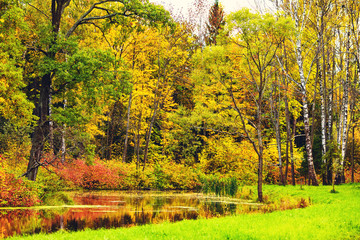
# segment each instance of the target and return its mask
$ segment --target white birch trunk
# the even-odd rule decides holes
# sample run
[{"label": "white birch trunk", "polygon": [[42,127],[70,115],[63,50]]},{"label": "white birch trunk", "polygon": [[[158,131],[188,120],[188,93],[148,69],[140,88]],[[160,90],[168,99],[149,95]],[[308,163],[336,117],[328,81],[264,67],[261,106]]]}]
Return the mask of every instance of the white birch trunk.
[{"label": "white birch trunk", "polygon": [[350,67],[350,59],[349,55],[350,47],[350,32],[347,32],[346,56],[345,62],[346,70],[346,78],[345,78],[343,94],[342,105],[341,115],[342,125],[340,125],[341,133],[342,137],[341,142],[341,150],[342,158],[340,163],[343,168],[344,166],[344,162],[346,150],[347,141],[348,135],[347,136],[348,126],[348,113],[349,97]]},{"label": "white birch trunk", "polygon": [[[310,122],[309,113],[307,96],[306,87],[307,82],[304,74],[302,54],[302,47],[301,36],[298,36],[296,42],[296,47],[295,51],[296,59],[299,70],[301,94],[302,94],[302,100],[304,116],[304,123],[306,142],[306,147],[308,164],[309,174],[309,179],[311,179],[313,185],[318,185],[318,182],[316,178],[316,174],[313,161],[312,146],[311,140],[310,125],[309,120]],[[296,13],[294,15],[295,23],[298,29],[300,25],[299,22],[299,18]],[[305,13],[303,13],[303,20],[305,17]]]}]

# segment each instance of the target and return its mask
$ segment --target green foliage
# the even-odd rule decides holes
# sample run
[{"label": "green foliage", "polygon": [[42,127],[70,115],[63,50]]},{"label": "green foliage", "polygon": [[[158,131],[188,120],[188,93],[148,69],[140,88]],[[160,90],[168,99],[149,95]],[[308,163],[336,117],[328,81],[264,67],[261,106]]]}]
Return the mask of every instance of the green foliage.
[{"label": "green foliage", "polygon": [[201,129],[196,129],[195,126],[199,126],[195,119],[197,114],[190,110],[185,108],[186,107],[179,106],[177,110],[169,115],[169,120],[174,123],[174,127],[168,134],[169,147],[167,145],[167,150],[169,155],[178,163],[182,163],[189,166],[194,166],[198,159],[200,153],[204,147],[204,141],[202,138],[202,133]]},{"label": "green foliage", "polygon": [[22,90],[25,86],[22,77],[24,64],[23,55],[25,48],[22,44],[20,34],[27,31],[27,26],[24,20],[24,12],[15,1],[7,0],[1,2],[0,7],[0,87],[0,117],[7,119],[10,123],[20,127],[24,127],[32,122],[34,118],[32,115],[33,104],[29,102],[26,96]]},{"label": "green foliage", "polygon": [[[262,41],[264,40],[272,42],[279,42],[278,38],[282,38],[286,36],[292,36],[295,31],[294,23],[290,18],[282,16],[275,16],[269,13],[263,14],[255,13],[251,12],[248,8],[244,8],[237,12],[230,14],[227,20],[227,30],[230,31],[236,30],[240,34],[236,35],[242,40],[253,45],[257,44],[259,40]],[[259,34],[271,34],[272,36],[268,39],[259,39]],[[264,46],[258,45],[257,48],[260,49]]]}]

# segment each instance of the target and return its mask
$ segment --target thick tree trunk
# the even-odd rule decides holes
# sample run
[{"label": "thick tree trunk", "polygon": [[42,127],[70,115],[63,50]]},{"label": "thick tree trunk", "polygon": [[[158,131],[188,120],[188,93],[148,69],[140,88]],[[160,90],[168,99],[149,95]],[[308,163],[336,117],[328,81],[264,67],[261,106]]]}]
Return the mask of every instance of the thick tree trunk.
[{"label": "thick tree trunk", "polygon": [[310,133],[309,119],[308,110],[307,100],[306,95],[303,95],[303,103],[304,119],[304,123],[306,142],[306,148],[308,163],[309,180],[311,180],[311,184],[315,186],[318,186],[318,182],[316,176],[316,174],[313,161],[312,147]]},{"label": "thick tree trunk", "polygon": [[35,181],[37,176],[38,168],[41,164],[41,159],[44,146],[47,140],[49,142],[50,124],[49,118],[50,114],[50,102],[51,80],[51,75],[50,73],[43,76],[41,82],[40,96],[37,108],[35,112],[38,118],[39,117],[38,121],[33,133],[32,140],[32,146],[29,159],[26,175],[29,180]]},{"label": "thick tree trunk", "polygon": [[[40,95],[36,112],[36,116],[39,117],[38,121],[33,133],[32,140],[32,146],[26,174],[25,173],[26,177],[30,180],[35,181],[37,176],[38,168],[41,164],[41,159],[44,145],[47,141],[51,145],[50,133],[51,135],[50,113],[50,109],[52,78],[52,73],[50,72],[42,76],[40,90]],[[52,31],[54,39],[52,41],[49,45],[50,50],[56,43],[60,27],[61,19],[64,8],[69,4],[70,0],[51,0],[51,17]],[[50,59],[55,59],[56,53],[48,52],[47,55]]]}]

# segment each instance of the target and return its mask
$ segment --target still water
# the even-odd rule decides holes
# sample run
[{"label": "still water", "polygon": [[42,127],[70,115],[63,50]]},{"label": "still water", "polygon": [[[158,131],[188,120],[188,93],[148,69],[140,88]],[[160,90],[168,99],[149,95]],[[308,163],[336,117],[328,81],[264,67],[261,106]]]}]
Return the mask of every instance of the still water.
[{"label": "still water", "polygon": [[76,231],[88,228],[94,229],[103,228],[128,227],[138,225],[168,221],[172,222],[187,219],[192,219],[216,217],[258,211],[262,206],[239,199],[211,196],[195,193],[171,192],[150,192],[96,191],[98,192],[71,193],[76,205],[72,206],[33,208],[10,209],[0,208],[0,238],[21,234],[32,234],[42,232],[50,233],[63,229],[69,231]]}]

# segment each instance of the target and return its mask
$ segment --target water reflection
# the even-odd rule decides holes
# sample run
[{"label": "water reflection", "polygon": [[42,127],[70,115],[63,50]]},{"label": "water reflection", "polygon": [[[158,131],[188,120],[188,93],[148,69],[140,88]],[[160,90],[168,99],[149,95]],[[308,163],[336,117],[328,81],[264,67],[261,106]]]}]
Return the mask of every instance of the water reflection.
[{"label": "water reflection", "polygon": [[137,225],[167,221],[177,221],[185,219],[196,219],[200,217],[205,218],[222,216],[258,210],[260,206],[245,203],[235,199],[221,198],[205,196],[201,194],[187,193],[135,192],[116,192],[102,191],[100,192],[72,193],[77,206],[59,208],[45,209],[22,209],[12,210],[0,209],[0,238],[20,234],[30,234],[42,232],[50,233],[63,229],[69,231],[76,231],[88,228],[96,229],[101,228],[106,228],[127,227]]}]

